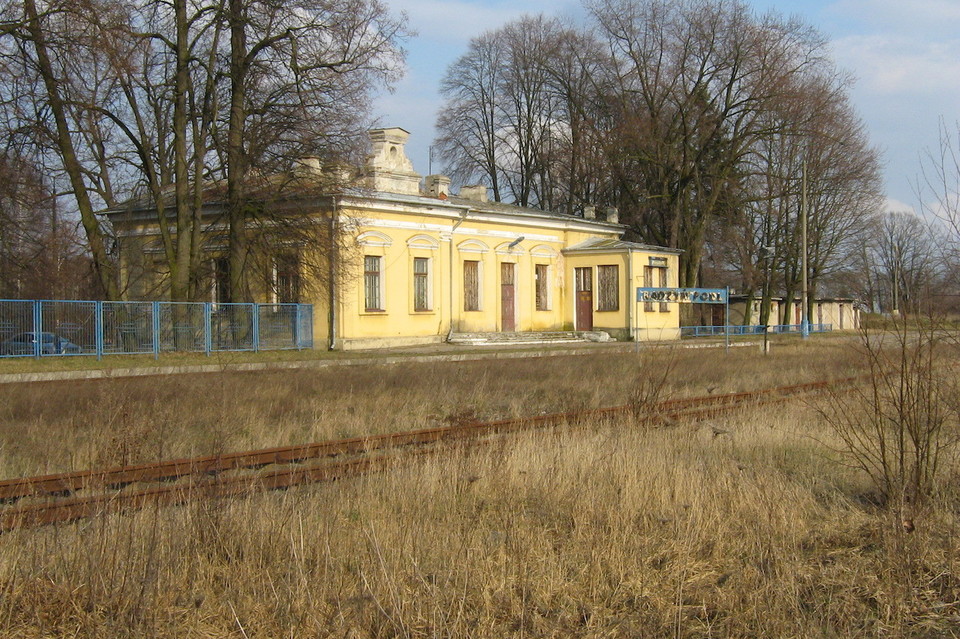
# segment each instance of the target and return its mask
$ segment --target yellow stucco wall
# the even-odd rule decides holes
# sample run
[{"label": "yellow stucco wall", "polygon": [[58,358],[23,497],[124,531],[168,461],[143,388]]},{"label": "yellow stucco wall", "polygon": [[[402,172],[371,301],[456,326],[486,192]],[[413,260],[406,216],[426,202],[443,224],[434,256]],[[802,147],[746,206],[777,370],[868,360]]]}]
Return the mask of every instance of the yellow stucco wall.
[{"label": "yellow stucco wall", "polygon": [[[354,271],[341,282],[341,302],[338,323],[341,346],[377,342],[400,344],[444,339],[451,332],[495,332],[505,330],[505,311],[514,316],[514,331],[544,331],[572,329],[573,317],[566,283],[569,277],[562,249],[595,236],[616,239],[620,229],[599,225],[591,229],[572,229],[552,218],[498,220],[493,214],[444,207],[438,201],[430,213],[418,213],[416,206],[392,210],[367,208],[345,206],[341,211],[358,245],[353,257]],[[414,311],[413,263],[416,256],[430,259],[431,305],[430,311]],[[370,312],[365,309],[364,256],[378,257],[381,264],[382,309]],[[475,311],[465,309],[464,264],[468,261],[478,262],[479,306]],[[501,276],[504,264],[514,269],[514,304],[505,310]],[[536,265],[547,267],[546,309],[536,308]]]},{"label": "yellow stucco wall", "polygon": [[[619,339],[662,339],[678,337],[679,316],[674,307],[668,313],[643,313],[635,301],[634,288],[643,285],[643,265],[654,255],[668,260],[671,285],[676,286],[677,254],[629,249],[565,251],[592,239],[617,240],[623,227],[576,218],[524,212],[497,205],[450,203],[438,198],[410,196],[342,197],[332,208],[316,209],[319,216],[335,215],[342,235],[332,293],[325,272],[330,250],[328,246],[301,246],[297,249],[314,270],[301,273],[301,302],[313,304],[315,347],[358,348],[443,341],[451,332],[496,332],[505,330],[504,298],[501,277],[503,265],[514,265],[514,303],[508,310],[517,332],[576,330],[574,268],[591,267],[594,288],[597,292],[598,265],[618,267],[618,303],[612,311],[599,308],[599,295],[594,296],[593,328],[609,332]],[[150,262],[155,256],[145,249],[157,241],[155,223],[138,226],[127,225],[122,260],[125,274],[144,273],[131,288],[133,298],[164,298],[165,276]],[[381,308],[369,311],[365,304],[364,256],[380,258]],[[414,309],[414,259],[428,259],[429,304],[426,310]],[[478,261],[480,286],[478,310],[465,310],[464,262]],[[546,267],[545,308],[537,308],[537,264]],[[252,279],[256,301],[271,302],[269,288]],[[257,255],[252,260],[267,264],[271,257]],[[219,255],[215,250],[206,259]]]}]

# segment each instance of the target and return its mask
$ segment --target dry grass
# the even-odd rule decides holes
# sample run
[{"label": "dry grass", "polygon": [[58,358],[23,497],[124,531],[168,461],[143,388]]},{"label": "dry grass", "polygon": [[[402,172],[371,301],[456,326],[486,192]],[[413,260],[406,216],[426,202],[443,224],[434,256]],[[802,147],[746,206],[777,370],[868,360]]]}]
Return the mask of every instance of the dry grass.
[{"label": "dry grass", "polygon": [[106,518],[72,526],[0,537],[0,626],[5,637],[66,636],[89,637],[758,637],[955,636],[960,625],[960,563],[956,555],[956,495],[924,514],[912,536],[855,498],[864,487],[861,479],[826,462],[822,448],[804,432],[816,413],[802,406],[775,417],[749,412],[721,423],[649,431],[627,421],[582,430],[533,434],[469,454],[455,450],[414,467],[356,481],[234,501]]},{"label": "dry grass", "polygon": [[[956,553],[959,510],[956,459],[945,469],[954,479],[918,517],[912,535],[864,498],[871,486],[866,478],[833,462],[829,429],[820,426],[818,407],[794,404],[745,412],[714,423],[649,430],[625,418],[611,423],[527,435],[471,451],[459,450],[378,476],[242,499],[99,518],[78,524],[0,536],[0,637],[298,637],[960,637],[960,561]],[[322,438],[339,429],[414,427],[468,410],[482,417],[627,402],[669,363],[674,371],[662,395],[720,393],[854,372],[843,351],[797,352],[773,359],[737,352],[726,358],[705,352],[544,361],[370,368],[364,370],[172,379],[140,385],[138,380],[72,387],[59,407],[22,393],[2,409],[42,430],[20,450],[28,457],[47,446],[53,428],[74,427],[61,441],[84,441],[85,455],[115,455],[135,437],[98,445],[111,431],[86,421],[113,415],[113,429],[144,423],[135,433],[150,446],[202,448]],[[17,438],[4,433],[5,464],[18,463],[8,447]],[[151,428],[168,429],[155,440]]]},{"label": "dry grass", "polygon": [[11,477],[301,443],[434,426],[462,419],[494,419],[629,403],[645,385],[668,369],[673,373],[657,391],[659,397],[721,393],[851,374],[856,370],[846,347],[833,343],[810,348],[783,346],[774,357],[763,357],[754,349],[735,349],[728,355],[716,350],[659,349],[633,353],[447,363],[379,365],[248,373],[228,372],[213,374],[0,386],[0,476]]}]

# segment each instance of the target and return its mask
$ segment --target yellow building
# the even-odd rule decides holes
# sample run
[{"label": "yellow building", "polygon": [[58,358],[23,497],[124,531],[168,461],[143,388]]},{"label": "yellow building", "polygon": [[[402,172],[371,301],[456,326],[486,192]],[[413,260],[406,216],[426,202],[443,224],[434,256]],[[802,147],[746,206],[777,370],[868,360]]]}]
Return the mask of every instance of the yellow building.
[{"label": "yellow building", "polygon": [[[448,177],[417,175],[403,148],[409,134],[401,128],[371,130],[371,154],[354,187],[332,194],[290,196],[305,214],[323,221],[342,238],[329,266],[330,278],[298,285],[289,283],[311,277],[306,272],[291,273],[313,249],[302,245],[264,260],[267,284],[256,294],[263,301],[298,301],[314,304],[314,335],[316,347],[369,348],[439,342],[461,333],[572,331],[603,331],[617,339],[675,339],[679,337],[678,305],[636,303],[635,288],[643,286],[676,287],[678,251],[622,241],[615,209],[599,220],[588,206],[582,218],[487,201],[487,187],[469,185],[453,195]],[[110,215],[121,239],[122,269],[135,296],[163,294],[155,278],[136,276],[149,261],[151,226],[128,209]],[[215,243],[211,243],[211,301],[217,301],[223,266]]]}]

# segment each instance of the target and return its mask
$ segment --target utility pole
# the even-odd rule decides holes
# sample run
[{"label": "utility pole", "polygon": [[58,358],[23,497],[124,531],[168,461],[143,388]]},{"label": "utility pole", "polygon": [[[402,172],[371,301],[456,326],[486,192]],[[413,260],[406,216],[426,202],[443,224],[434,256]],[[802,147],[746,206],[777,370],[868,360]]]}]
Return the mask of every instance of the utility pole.
[{"label": "utility pole", "polygon": [[895,254],[894,263],[893,288],[893,307],[891,315],[895,318],[899,317],[900,313],[899,306],[899,266],[900,262],[899,247]]},{"label": "utility pole", "polygon": [[801,220],[802,267],[802,289],[801,312],[801,334],[804,339],[809,338],[808,277],[807,216],[808,218],[807,205],[807,162],[805,156],[802,163]]}]

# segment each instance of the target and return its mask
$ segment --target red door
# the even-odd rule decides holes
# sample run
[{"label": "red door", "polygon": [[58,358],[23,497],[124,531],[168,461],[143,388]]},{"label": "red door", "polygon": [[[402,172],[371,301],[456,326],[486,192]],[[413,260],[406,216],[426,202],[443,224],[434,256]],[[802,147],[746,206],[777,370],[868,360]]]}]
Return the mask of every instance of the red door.
[{"label": "red door", "polygon": [[576,329],[582,331],[589,331],[593,329],[593,318],[592,271],[592,267],[579,267],[575,268],[576,298]]},{"label": "red door", "polygon": [[516,329],[515,316],[515,264],[511,263],[501,263],[501,331],[506,332],[514,332]]}]

